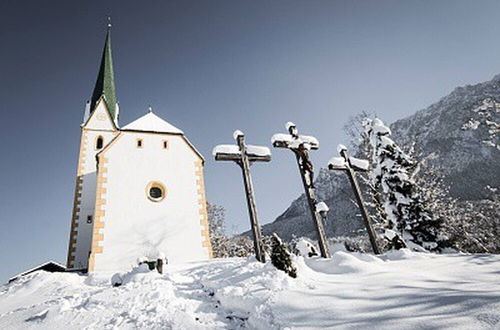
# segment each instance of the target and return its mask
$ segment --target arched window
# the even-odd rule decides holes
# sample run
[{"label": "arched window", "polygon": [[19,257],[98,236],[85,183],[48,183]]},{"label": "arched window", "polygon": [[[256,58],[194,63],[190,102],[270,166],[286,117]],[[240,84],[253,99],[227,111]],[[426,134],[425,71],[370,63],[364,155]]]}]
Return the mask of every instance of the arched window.
[{"label": "arched window", "polygon": [[103,148],[103,137],[101,136],[99,136],[96,141],[96,150],[99,150]]}]

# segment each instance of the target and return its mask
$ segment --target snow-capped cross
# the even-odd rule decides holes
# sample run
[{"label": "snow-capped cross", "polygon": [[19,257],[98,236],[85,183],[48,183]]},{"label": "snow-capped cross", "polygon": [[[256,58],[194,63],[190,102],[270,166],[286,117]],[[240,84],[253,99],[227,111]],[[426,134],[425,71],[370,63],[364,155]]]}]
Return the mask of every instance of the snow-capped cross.
[{"label": "snow-capped cross", "polygon": [[265,255],[262,244],[262,235],[258,220],[258,219],[252,181],[250,171],[251,164],[255,162],[269,162],[271,159],[271,153],[269,148],[260,146],[246,145],[244,133],[237,129],[233,134],[233,138],[237,141],[237,145],[218,145],[212,150],[216,161],[233,161],[237,163],[242,170],[250,219],[254,241],[254,246],[257,260],[265,263]]},{"label": "snow-capped cross", "polygon": [[291,122],[287,122],[285,126],[289,134],[278,133],[273,135],[271,140],[273,147],[290,149],[295,154],[305,191],[311,213],[317,232],[319,245],[322,257],[329,258],[330,254],[327,246],[326,237],[323,221],[326,216],[325,210],[321,211],[317,208],[318,201],[316,200],[314,188],[314,178],[313,165],[309,157],[309,150],[317,150],[319,147],[319,142],[315,137],[311,136],[299,135],[298,130],[295,124]]},{"label": "snow-capped cross", "polygon": [[369,236],[372,248],[375,254],[380,254],[380,252],[376,242],[376,234],[374,230],[367,210],[363,199],[359,185],[357,181],[355,171],[368,171],[369,167],[369,162],[366,160],[350,157],[346,146],[339,144],[337,150],[342,157],[335,157],[331,158],[328,164],[328,168],[331,170],[337,170],[346,171],[356,197],[357,202],[362,214],[365,226]]}]

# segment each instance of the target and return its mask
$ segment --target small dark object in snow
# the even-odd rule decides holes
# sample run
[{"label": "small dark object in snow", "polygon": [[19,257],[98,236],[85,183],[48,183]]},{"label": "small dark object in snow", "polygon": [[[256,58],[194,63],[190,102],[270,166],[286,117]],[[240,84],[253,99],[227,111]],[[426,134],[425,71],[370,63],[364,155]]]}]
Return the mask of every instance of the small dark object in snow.
[{"label": "small dark object in snow", "polygon": [[113,275],[111,279],[111,283],[113,287],[118,287],[122,285],[123,283],[123,278],[121,274],[119,273],[117,273]]},{"label": "small dark object in snow", "polygon": [[390,247],[395,248],[393,249],[399,250],[405,248],[407,248],[407,246],[400,236],[399,235],[395,235],[392,240],[389,241]]},{"label": "small dark object in snow", "polygon": [[278,269],[283,271],[293,278],[297,278],[297,271],[291,260],[291,254],[288,248],[282,241],[279,236],[275,233],[273,233],[271,239],[271,260],[273,265]]}]

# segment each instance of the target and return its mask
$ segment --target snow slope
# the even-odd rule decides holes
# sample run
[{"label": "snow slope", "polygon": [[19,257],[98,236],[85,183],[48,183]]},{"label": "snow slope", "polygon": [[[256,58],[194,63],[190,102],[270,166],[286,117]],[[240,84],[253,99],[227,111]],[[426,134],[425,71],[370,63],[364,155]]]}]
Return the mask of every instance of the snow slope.
[{"label": "snow slope", "polygon": [[378,257],[341,251],[335,253],[331,259],[309,259],[297,258],[298,278],[292,279],[268,264],[261,264],[252,259],[221,259],[167,267],[167,274],[162,275],[138,269],[124,276],[124,284],[120,287],[111,287],[110,274],[85,275],[37,272],[0,288],[0,329],[22,329],[26,328],[45,329],[202,329],[219,328],[279,329],[330,328],[353,329],[373,328],[378,329],[500,329],[500,255],[463,255],[459,254],[439,255],[415,253],[403,250]]}]

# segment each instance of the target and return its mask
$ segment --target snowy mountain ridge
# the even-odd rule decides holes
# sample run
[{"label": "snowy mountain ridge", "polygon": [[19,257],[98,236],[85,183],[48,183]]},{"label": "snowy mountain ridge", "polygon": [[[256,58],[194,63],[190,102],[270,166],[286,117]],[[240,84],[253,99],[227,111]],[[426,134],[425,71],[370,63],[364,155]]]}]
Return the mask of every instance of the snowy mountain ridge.
[{"label": "snowy mountain ridge", "polygon": [[[434,152],[435,158],[430,162],[443,172],[445,184],[449,185],[451,194],[464,200],[478,201],[487,197],[491,192],[486,189],[487,185],[495,187],[500,186],[500,151],[483,143],[488,134],[487,129],[465,130],[461,128],[475,115],[473,109],[482,103],[485,98],[493,98],[500,102],[500,74],[487,82],[455,88],[451,93],[425,109],[421,110],[410,116],[399,120],[390,125],[393,140],[400,145],[408,146],[415,142],[415,147],[424,157]],[[335,174],[325,169],[320,169],[316,182],[318,199],[324,201],[330,209],[326,230],[328,235],[350,235],[363,227],[347,178],[341,173]],[[263,226],[264,235],[276,232],[285,239],[291,239],[294,235],[315,238],[316,234],[307,206],[306,197],[302,194],[273,222]]]}]

